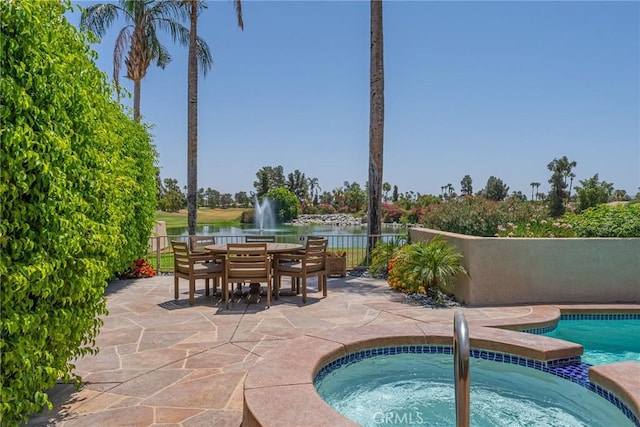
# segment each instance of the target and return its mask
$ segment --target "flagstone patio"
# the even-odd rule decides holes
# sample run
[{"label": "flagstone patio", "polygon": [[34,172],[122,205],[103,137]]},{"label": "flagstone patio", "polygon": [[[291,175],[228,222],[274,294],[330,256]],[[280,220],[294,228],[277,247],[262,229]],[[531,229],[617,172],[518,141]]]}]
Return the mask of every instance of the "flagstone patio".
[{"label": "flagstone patio", "polygon": [[[385,280],[355,277],[329,278],[329,297],[322,298],[313,279],[310,283],[307,304],[302,305],[300,296],[285,296],[271,302],[271,308],[266,309],[263,301],[253,305],[237,299],[227,311],[219,297],[205,297],[201,290],[193,307],[188,304],[186,281],[181,281],[181,299],[173,301],[173,276],[159,276],[148,279],[111,282],[107,290],[108,315],[97,339],[99,354],[76,361],[76,372],[84,379],[84,386],[78,391],[70,385],[59,385],[49,392],[55,409],[32,416],[29,426],[81,426],[241,426],[243,410],[243,383],[248,370],[268,351],[294,338],[321,330],[376,324],[451,323],[455,309],[437,309],[417,306],[408,302],[403,295],[390,289]],[[555,319],[559,313],[557,308],[549,306],[489,307],[461,308],[471,325],[493,325],[534,324]],[[287,360],[282,360],[282,370],[287,370]]]}]

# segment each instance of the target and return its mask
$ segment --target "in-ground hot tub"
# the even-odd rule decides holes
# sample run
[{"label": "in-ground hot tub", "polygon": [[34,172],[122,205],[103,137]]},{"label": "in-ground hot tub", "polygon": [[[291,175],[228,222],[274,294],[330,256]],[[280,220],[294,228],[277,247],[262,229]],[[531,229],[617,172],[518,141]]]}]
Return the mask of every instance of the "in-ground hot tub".
[{"label": "in-ground hot tub", "polygon": [[[271,425],[340,426],[354,426],[358,424],[339,413],[319,396],[314,385],[316,375],[333,362],[366,349],[418,346],[448,347],[452,345],[452,324],[392,324],[323,331],[313,335],[297,338],[267,353],[249,372],[245,381],[243,426]],[[505,363],[504,355],[526,365],[549,366],[550,362],[577,359],[582,352],[582,346],[545,337],[498,329],[471,326],[470,331],[471,348],[477,351],[484,350],[484,354],[490,358],[502,358],[498,363]],[[625,416],[634,423],[640,413],[640,397],[628,388],[628,380],[615,373],[602,372],[593,384],[595,390],[607,395],[621,408]],[[558,367],[557,375],[571,377],[571,367],[566,368]],[[634,365],[635,374],[640,374],[640,369]],[[600,387],[598,383],[605,383],[607,388]],[[471,370],[471,382],[473,387],[473,370]],[[628,368],[624,370],[631,375]]]}]

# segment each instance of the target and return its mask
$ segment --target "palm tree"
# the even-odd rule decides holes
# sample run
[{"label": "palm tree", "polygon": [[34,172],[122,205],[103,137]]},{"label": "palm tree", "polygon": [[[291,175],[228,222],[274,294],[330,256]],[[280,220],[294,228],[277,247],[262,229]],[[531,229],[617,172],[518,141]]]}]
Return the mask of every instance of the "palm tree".
[{"label": "palm tree", "polygon": [[[188,147],[187,164],[187,189],[188,231],[189,235],[195,235],[197,222],[197,157],[198,135],[198,61],[205,76],[212,65],[212,59],[208,46],[197,35],[197,20],[199,12],[205,5],[201,0],[181,0],[182,4],[188,7],[190,27],[189,36],[188,71],[188,130],[187,143]],[[239,29],[243,30],[241,0],[234,0]]]},{"label": "palm tree", "polygon": [[532,188],[532,203],[534,200],[534,186],[535,188],[539,187],[540,183],[536,182],[531,182],[530,184]]},{"label": "palm tree", "polygon": [[368,227],[367,259],[369,259],[381,233],[382,225],[382,188],[383,166],[384,120],[384,76],[383,45],[383,9],[382,0],[371,0],[371,25],[370,34],[371,38],[370,57],[370,117],[369,140],[369,165],[368,184],[369,190],[368,213]]},{"label": "palm tree", "polygon": [[126,24],[120,31],[115,43],[113,77],[115,84],[119,89],[119,75],[121,70],[123,56],[127,71],[126,77],[134,82],[133,103],[133,118],[139,121],[140,107],[141,81],[145,76],[152,61],[158,66],[163,69],[171,60],[168,50],[159,41],[157,30],[168,32],[174,40],[185,46],[189,43],[189,30],[174,19],[186,20],[189,16],[181,6],[181,0],[159,0],[155,1],[125,0],[120,0],[118,5],[114,4],[96,4],[88,7],[82,11],[81,26],[93,31],[97,36],[102,37],[111,24],[122,15]]},{"label": "palm tree", "polygon": [[313,204],[316,205],[318,201],[317,196],[319,192],[321,189],[318,183],[318,178],[314,177],[308,179],[308,183],[310,194],[311,199]]}]

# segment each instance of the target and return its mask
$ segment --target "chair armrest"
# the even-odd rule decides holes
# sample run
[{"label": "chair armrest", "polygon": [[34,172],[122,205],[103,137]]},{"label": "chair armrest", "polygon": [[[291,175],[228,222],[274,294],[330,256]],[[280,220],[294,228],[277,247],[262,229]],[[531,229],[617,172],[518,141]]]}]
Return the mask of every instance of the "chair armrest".
[{"label": "chair armrest", "polygon": [[305,255],[299,254],[293,254],[283,253],[278,255],[278,259],[282,258],[292,260],[299,260],[301,261],[305,259]]},{"label": "chair armrest", "polygon": [[209,261],[213,262],[215,261],[215,257],[210,253],[203,254],[199,253],[190,253],[189,258],[190,264],[203,261]]}]

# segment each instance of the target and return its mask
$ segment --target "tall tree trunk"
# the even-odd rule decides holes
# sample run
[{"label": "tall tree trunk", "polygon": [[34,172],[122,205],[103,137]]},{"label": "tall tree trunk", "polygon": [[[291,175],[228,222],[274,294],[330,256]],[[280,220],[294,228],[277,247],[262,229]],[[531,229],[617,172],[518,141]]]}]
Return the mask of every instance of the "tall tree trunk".
[{"label": "tall tree trunk", "polygon": [[382,222],[382,189],[383,167],[384,119],[384,74],[383,51],[383,7],[382,0],[371,0],[371,39],[370,62],[370,119],[369,142],[369,175],[368,182],[369,188],[368,221],[367,258],[368,260],[381,234]]},{"label": "tall tree trunk", "polygon": [[188,130],[187,187],[188,231],[189,235],[196,235],[197,213],[197,159],[198,125],[197,118],[198,94],[197,88],[198,78],[198,65],[196,44],[197,38],[197,7],[195,0],[190,0],[190,38],[188,60]]},{"label": "tall tree trunk", "polygon": [[140,106],[141,84],[141,80],[137,79],[139,80],[134,80],[133,106],[133,118],[135,121],[139,121],[140,113]]}]

